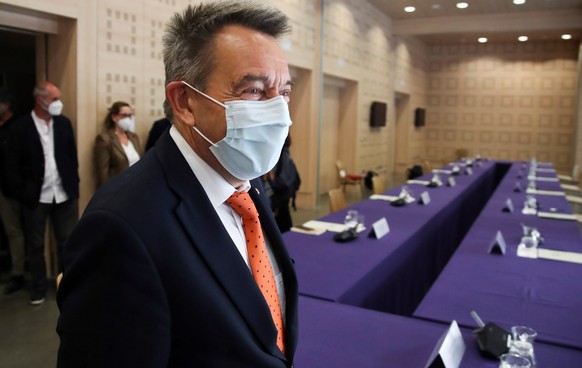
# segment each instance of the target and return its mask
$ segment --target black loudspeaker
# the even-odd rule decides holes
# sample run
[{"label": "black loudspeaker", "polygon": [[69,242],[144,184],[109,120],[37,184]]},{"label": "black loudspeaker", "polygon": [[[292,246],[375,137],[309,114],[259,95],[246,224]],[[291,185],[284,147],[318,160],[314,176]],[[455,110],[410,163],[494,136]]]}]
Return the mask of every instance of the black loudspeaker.
[{"label": "black loudspeaker", "polygon": [[414,126],[417,127],[421,127],[425,125],[426,111],[426,109],[422,108],[416,108],[415,113]]},{"label": "black loudspeaker", "polygon": [[370,112],[370,127],[382,127],[386,126],[387,107],[387,103],[381,102],[376,101],[372,102]]}]

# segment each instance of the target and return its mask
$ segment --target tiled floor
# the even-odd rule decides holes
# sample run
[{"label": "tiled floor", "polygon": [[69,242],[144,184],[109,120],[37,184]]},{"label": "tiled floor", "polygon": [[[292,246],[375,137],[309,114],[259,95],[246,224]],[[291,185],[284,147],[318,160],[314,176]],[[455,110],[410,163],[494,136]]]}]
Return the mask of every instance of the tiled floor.
[{"label": "tiled floor", "polygon": [[58,309],[56,305],[54,290],[49,291],[47,298],[42,305],[32,307],[28,302],[30,295],[30,289],[24,289],[9,296],[1,295],[9,275],[2,275],[0,286],[0,368],[25,368],[56,367],[56,355],[58,347],[58,336],[55,331],[58,315]]}]

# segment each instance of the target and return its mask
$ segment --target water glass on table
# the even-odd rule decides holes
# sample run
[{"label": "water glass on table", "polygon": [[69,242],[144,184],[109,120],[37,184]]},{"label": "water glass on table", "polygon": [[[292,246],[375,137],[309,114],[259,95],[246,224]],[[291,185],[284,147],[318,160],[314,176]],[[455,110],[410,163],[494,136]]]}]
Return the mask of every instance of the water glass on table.
[{"label": "water glass on table", "polygon": [[526,358],[520,355],[515,353],[510,352],[502,355],[501,354],[499,368],[532,368],[530,361]]},{"label": "water glass on table", "polygon": [[346,225],[346,229],[354,229],[358,226],[359,220],[359,216],[360,216],[357,210],[348,210],[348,211],[344,219],[344,224]]},{"label": "water glass on table", "polygon": [[535,360],[534,349],[533,345],[537,332],[531,328],[524,326],[513,326],[511,329],[512,335],[512,339],[510,347],[510,352],[518,354],[528,359],[531,363],[531,367],[535,367],[536,362]]}]

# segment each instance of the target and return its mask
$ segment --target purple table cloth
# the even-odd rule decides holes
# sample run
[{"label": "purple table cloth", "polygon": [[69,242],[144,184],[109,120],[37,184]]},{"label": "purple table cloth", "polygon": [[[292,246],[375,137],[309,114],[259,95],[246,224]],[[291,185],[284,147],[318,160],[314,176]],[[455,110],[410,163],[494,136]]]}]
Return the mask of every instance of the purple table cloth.
[{"label": "purple table cloth", "polygon": [[[368,230],[373,222],[386,216],[391,232],[381,239],[367,238],[367,231],[350,243],[338,243],[333,241],[333,233],[327,232],[318,236],[289,232],[283,235],[295,264],[298,276],[300,294],[337,302],[404,315],[411,315],[456,248],[495,188],[500,165],[487,161],[482,167],[475,167],[473,175],[460,175],[455,177],[457,186],[430,188],[416,184],[407,184],[417,199],[424,190],[429,192],[432,201],[426,206],[414,203],[401,207],[394,207],[382,200],[366,200],[320,219],[329,222],[342,223],[348,209],[355,209],[364,215]],[[401,186],[384,192],[389,195],[398,195]],[[433,174],[426,174],[418,180],[429,180]],[[439,174],[445,184],[448,175]]]},{"label": "purple table cloth", "polygon": [[[576,221],[548,219],[522,214],[521,209],[527,194],[512,191],[519,166],[514,164],[451,259],[415,312],[413,316],[447,323],[454,319],[462,326],[474,326],[468,311],[475,309],[485,321],[493,321],[503,326],[524,325],[534,328],[538,333],[537,340],[582,349],[582,265],[549,260],[520,258],[516,254],[521,235],[521,223],[538,228],[545,240],[539,248],[578,252],[582,252],[582,237]],[[535,195],[542,210],[560,213],[571,213],[570,208],[564,196]],[[502,233],[507,245],[507,252],[504,256],[487,253],[498,229]],[[540,182],[537,189],[558,190],[559,184],[551,182]],[[501,212],[508,198],[515,204],[514,213]]]},{"label": "purple table cloth", "polygon": [[[448,325],[440,324],[323,301],[307,297],[300,297],[300,311],[298,348],[295,357],[295,367],[300,368],[355,368],[422,368],[428,360],[439,338],[446,332]],[[539,367],[552,367],[569,368],[579,367],[582,360],[582,351],[540,343],[535,343],[535,350]],[[460,367],[465,368],[498,367],[498,361],[484,358],[480,356],[470,329],[462,329],[466,349]]]}]

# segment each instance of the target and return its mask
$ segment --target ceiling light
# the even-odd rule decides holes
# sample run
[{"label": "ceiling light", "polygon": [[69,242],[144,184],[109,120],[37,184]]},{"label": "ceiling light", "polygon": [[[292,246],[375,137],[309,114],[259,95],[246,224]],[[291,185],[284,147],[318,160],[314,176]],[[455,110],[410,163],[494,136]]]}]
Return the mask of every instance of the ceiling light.
[{"label": "ceiling light", "polygon": [[518,39],[520,42],[524,42],[528,40],[528,37],[526,36],[519,36]]},{"label": "ceiling light", "polygon": [[479,39],[478,37],[478,42],[481,43],[485,43],[489,40],[485,37],[480,37]]},{"label": "ceiling light", "polygon": [[460,2],[456,4],[456,7],[460,9],[464,9],[468,7],[469,5],[468,3],[464,2]]},{"label": "ceiling light", "polygon": [[517,5],[521,5],[526,3],[526,0],[513,0],[513,4]]},{"label": "ceiling light", "polygon": [[408,6],[404,8],[404,11],[410,13],[415,11],[417,9],[413,6]]},{"label": "ceiling light", "polygon": [[441,5],[439,4],[435,4],[437,3],[431,5],[432,9],[437,10],[441,8]]},{"label": "ceiling light", "polygon": [[561,39],[566,40],[572,39],[572,35],[570,34],[563,34],[561,37]]}]

